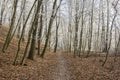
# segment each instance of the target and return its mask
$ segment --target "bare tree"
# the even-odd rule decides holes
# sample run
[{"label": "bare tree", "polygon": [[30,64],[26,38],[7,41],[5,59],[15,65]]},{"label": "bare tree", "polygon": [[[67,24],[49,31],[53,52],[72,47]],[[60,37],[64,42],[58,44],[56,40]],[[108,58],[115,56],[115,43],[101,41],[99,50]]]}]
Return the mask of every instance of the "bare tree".
[{"label": "bare tree", "polygon": [[[117,16],[117,12],[118,12],[116,8],[119,1],[120,0],[117,0],[117,2],[115,4],[114,6],[113,4],[115,12],[114,17],[113,17],[111,26],[110,31],[110,35],[109,44],[108,44],[106,56],[104,61],[102,65],[103,66],[104,66],[107,60],[109,53],[109,52],[111,45],[112,35],[112,31],[115,20]],[[107,34],[108,34],[108,33],[107,32]],[[119,43],[118,42],[118,44],[119,44]]]},{"label": "bare tree", "polygon": [[84,23],[83,19],[84,21],[84,9],[85,1],[84,0],[82,1],[83,3],[82,7],[82,11],[81,15],[82,13],[81,18],[82,16],[81,25],[80,38],[79,42],[80,40],[79,44],[78,55],[80,58],[81,48],[82,50],[82,45],[83,41],[82,43],[83,33]]},{"label": "bare tree", "polygon": [[40,47],[41,43],[41,39],[43,27],[43,4],[42,6],[40,18],[40,26],[38,32],[38,55],[40,55],[40,49],[41,51]]},{"label": "bare tree", "polygon": [[[28,60],[29,59],[33,60],[34,58],[35,45],[36,41],[36,36],[38,25],[38,21],[39,17],[38,16],[40,12],[40,8],[42,4],[42,0],[38,0],[37,9],[36,13],[35,14],[34,22],[32,27],[34,28],[30,28],[34,30],[33,31],[31,34],[32,34],[32,38],[31,42],[30,49],[28,56]],[[33,27],[34,26],[36,27]]]},{"label": "bare tree", "polygon": [[55,43],[54,48],[54,52],[55,54],[58,46],[58,31],[60,24],[60,9],[59,12],[59,18],[56,17],[56,30]]},{"label": "bare tree", "polygon": [[[28,20],[33,9],[36,3],[36,0],[35,0],[29,12],[24,25],[22,31],[20,38],[18,42],[18,47],[15,59],[14,60],[13,65],[17,64],[16,63],[16,61],[18,57],[20,49],[20,45],[21,43],[22,37],[24,33],[23,33],[26,26]],[[24,57],[25,55],[26,57],[26,50],[28,49],[25,49]],[[22,61],[24,60],[23,58]],[[28,48],[28,47],[27,46],[27,48]]]},{"label": "bare tree", "polygon": [[13,9],[13,13],[11,21],[10,28],[7,35],[5,42],[3,46],[2,50],[4,53],[6,48],[7,49],[11,35],[14,27],[15,19],[17,6],[18,0],[14,0],[14,5],[13,3],[14,8]]},{"label": "bare tree", "polygon": [[94,0],[92,0],[92,5],[91,12],[91,16],[90,20],[91,18],[90,23],[89,34],[90,34],[88,42],[88,50],[86,58],[87,57],[88,57],[90,53],[92,45],[92,41],[93,31],[93,18],[94,12],[93,14],[94,10]]},{"label": "bare tree", "polygon": [[48,30],[47,34],[44,48],[41,54],[42,59],[43,58],[47,47],[50,35],[52,25],[55,17],[59,8],[61,4],[62,0],[60,0],[60,2],[58,6],[59,7],[56,7],[57,1],[58,0],[55,0],[53,4],[53,8],[51,16],[49,21]]},{"label": "bare tree", "polygon": [[77,0],[75,2],[75,32],[74,45],[74,58],[77,54],[78,48],[78,28],[80,19],[79,10],[80,9],[79,5],[79,1]]}]

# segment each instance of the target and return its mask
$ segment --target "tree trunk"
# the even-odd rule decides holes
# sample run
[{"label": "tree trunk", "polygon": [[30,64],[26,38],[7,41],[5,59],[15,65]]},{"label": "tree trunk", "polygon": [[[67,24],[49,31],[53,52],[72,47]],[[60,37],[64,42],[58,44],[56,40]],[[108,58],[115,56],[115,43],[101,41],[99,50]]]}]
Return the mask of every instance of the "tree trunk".
[{"label": "tree trunk", "polygon": [[35,0],[32,6],[32,7],[29,12],[24,25],[22,31],[22,33],[18,42],[18,49],[14,60],[13,65],[17,64],[16,63],[16,61],[18,57],[20,49],[20,46],[23,34],[25,28],[28,20],[33,9],[36,2],[36,0]]},{"label": "tree trunk", "polygon": [[87,57],[88,57],[90,53],[92,46],[92,41],[93,29],[93,18],[94,6],[94,0],[92,0],[92,4],[91,15],[91,23],[89,31],[90,33],[89,32],[90,35],[88,43],[88,50],[86,58]]},{"label": "tree trunk", "polygon": [[40,47],[41,43],[41,39],[43,27],[43,14],[42,16],[43,12],[43,5],[42,7],[40,19],[40,28],[38,32],[38,55],[40,55],[40,49],[41,51]]},{"label": "tree trunk", "polygon": [[41,54],[42,59],[43,58],[46,51],[49,39],[52,25],[55,17],[59,8],[61,4],[61,2],[62,0],[60,2],[60,3],[56,9],[57,0],[55,0],[53,4],[53,8],[51,16],[49,21],[48,30],[47,34],[44,48]]},{"label": "tree trunk", "polygon": [[[58,30],[60,22],[60,18],[59,17],[59,21],[58,22],[56,17],[56,37],[54,49],[54,53],[56,53],[58,42]],[[58,13],[60,14],[60,12]],[[58,16],[60,17],[60,15]]]},{"label": "tree trunk", "polygon": [[35,16],[34,25],[35,23],[34,27],[35,26],[33,29],[32,39],[30,49],[28,56],[28,60],[29,59],[33,60],[34,59],[34,55],[35,51],[34,53],[35,49],[36,37],[36,36],[38,25],[38,16],[40,12],[40,9],[42,2],[41,0],[38,0],[37,10]]}]

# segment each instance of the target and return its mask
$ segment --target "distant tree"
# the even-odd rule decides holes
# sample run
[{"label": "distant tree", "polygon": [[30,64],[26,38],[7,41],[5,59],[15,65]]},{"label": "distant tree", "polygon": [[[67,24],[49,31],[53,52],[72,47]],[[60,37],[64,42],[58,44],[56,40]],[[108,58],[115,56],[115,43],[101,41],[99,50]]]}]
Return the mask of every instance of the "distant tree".
[{"label": "distant tree", "polygon": [[107,52],[108,46],[108,42],[109,30],[110,17],[109,14],[110,16],[109,9],[110,11],[109,6],[110,3],[109,0],[105,0],[107,1],[107,25],[106,34],[105,47],[103,51],[103,52]]},{"label": "distant tree", "polygon": [[40,52],[41,48],[40,47],[41,43],[41,39],[43,27],[43,10],[44,8],[42,4],[41,10],[40,21],[40,25],[38,31],[38,55],[40,55]]},{"label": "distant tree", "polygon": [[69,16],[68,29],[68,48],[69,46],[68,52],[71,52],[72,50],[72,1],[74,0],[68,0],[68,11],[69,9],[68,13],[69,11],[68,15],[69,13],[68,17]]},{"label": "distant tree", "polygon": [[60,9],[59,12],[59,20],[56,16],[56,30],[55,43],[54,48],[54,52],[55,54],[57,49],[58,43],[58,31],[60,24]]},{"label": "distant tree", "polygon": [[79,8],[80,10],[79,1],[77,0],[75,2],[75,32],[74,45],[74,58],[77,54],[78,48],[78,28],[80,19]]},{"label": "distant tree", "polygon": [[101,46],[100,44],[101,48],[101,51],[104,52],[105,46],[105,33],[106,35],[105,30],[105,22],[104,18],[105,16],[104,11],[103,0],[101,0],[102,10],[101,17],[102,15],[101,20],[102,18],[102,22],[101,26],[102,24],[101,35]]},{"label": "distant tree", "polygon": [[44,48],[41,54],[42,59],[43,58],[46,51],[46,50],[48,43],[50,35],[52,25],[55,17],[59,8],[61,4],[62,0],[60,0],[60,2],[57,8],[56,4],[57,6],[57,1],[59,0],[55,0],[53,4],[52,12],[49,22],[48,26],[48,30],[47,34]]},{"label": "distant tree", "polygon": [[94,0],[92,0],[92,5],[91,12],[90,25],[89,31],[88,44],[88,50],[86,58],[87,57],[88,57],[90,53],[92,46],[92,42],[93,30],[93,21],[94,9]]},{"label": "distant tree", "polygon": [[[112,23],[110,29],[110,35],[109,39],[110,37],[107,49],[106,56],[104,61],[102,65],[103,66],[104,66],[107,60],[109,53],[110,48],[111,46],[112,34],[113,27],[115,20],[117,16],[118,11],[117,10],[116,8],[119,1],[120,0],[117,0],[116,4],[113,6],[115,11],[114,18],[113,16]],[[107,0],[107,4],[108,2],[108,0]],[[118,42],[118,44],[119,44],[119,43]]]},{"label": "distant tree", "polygon": [[5,9],[5,4],[6,0],[1,0],[2,5],[1,8],[1,12],[0,16],[1,16],[0,21],[1,25],[3,21],[3,16]]},{"label": "distant tree", "polygon": [[81,21],[81,25],[80,38],[79,43],[78,56],[80,57],[81,50],[82,48],[83,38],[83,34],[84,22],[84,11],[85,1],[83,0],[82,3],[83,1],[82,10],[81,17],[82,17]]}]

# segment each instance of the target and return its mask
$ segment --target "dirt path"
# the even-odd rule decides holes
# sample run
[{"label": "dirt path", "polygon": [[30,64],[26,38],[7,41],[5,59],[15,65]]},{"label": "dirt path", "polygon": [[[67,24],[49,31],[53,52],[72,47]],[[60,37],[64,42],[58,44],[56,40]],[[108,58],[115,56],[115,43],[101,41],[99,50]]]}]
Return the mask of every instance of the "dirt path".
[{"label": "dirt path", "polygon": [[55,80],[70,80],[70,71],[68,69],[68,63],[66,59],[62,54],[63,53],[57,53],[57,57],[58,63],[56,70],[55,70],[57,74],[54,76],[53,75],[54,79]]}]

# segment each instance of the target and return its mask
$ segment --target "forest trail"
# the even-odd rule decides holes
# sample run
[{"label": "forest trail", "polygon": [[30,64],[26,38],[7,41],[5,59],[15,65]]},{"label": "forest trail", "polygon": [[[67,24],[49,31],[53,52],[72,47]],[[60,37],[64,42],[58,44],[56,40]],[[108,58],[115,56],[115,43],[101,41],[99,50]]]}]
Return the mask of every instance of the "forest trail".
[{"label": "forest trail", "polygon": [[55,71],[59,71],[55,73],[58,73],[56,79],[54,80],[70,80],[70,71],[68,69],[68,63],[66,59],[62,54],[61,52],[56,54],[58,55],[57,56],[58,64],[56,69],[58,69]]},{"label": "forest trail", "polygon": [[[42,66],[43,65],[41,69],[38,70],[42,73],[42,80],[71,80],[71,73],[72,73],[70,69],[71,65],[69,64],[71,63],[66,55],[67,54],[65,54],[61,52],[56,52],[58,53],[54,53],[50,56],[48,57],[50,58],[46,57],[42,62]],[[41,77],[38,79],[41,80]]]}]

